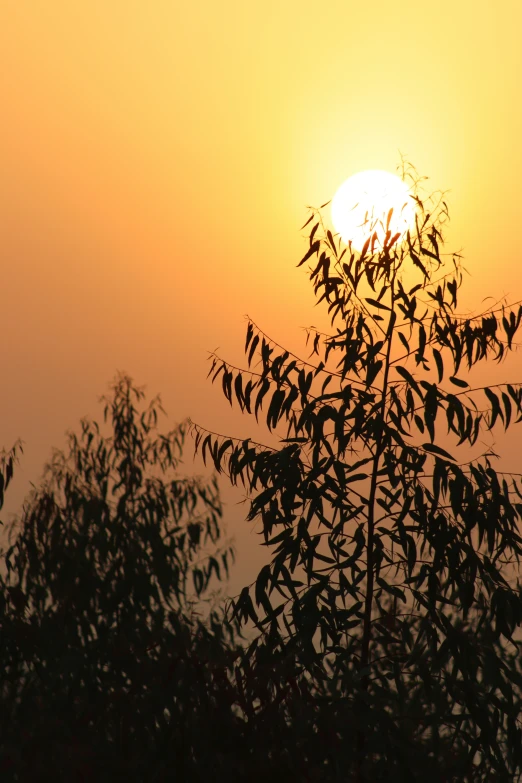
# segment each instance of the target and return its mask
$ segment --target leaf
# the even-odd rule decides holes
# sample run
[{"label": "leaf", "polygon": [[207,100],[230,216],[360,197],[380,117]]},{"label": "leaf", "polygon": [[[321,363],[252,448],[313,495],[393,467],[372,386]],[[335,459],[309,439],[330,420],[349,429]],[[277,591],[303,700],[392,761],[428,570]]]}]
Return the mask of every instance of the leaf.
[{"label": "leaf", "polygon": [[233,443],[231,439],[226,439],[221,445],[219,449],[217,458],[218,464],[218,469],[220,469],[221,463],[223,456],[227,450],[233,446]]},{"label": "leaf", "polygon": [[314,226],[310,234],[309,240],[310,244],[310,247],[313,243],[313,242],[315,234],[316,233],[319,226],[319,222],[317,222]]},{"label": "leaf", "polygon": [[433,356],[437,367],[438,375],[438,379],[439,383],[442,381],[444,372],[443,361],[441,354],[436,348],[432,348]]},{"label": "leaf", "polygon": [[308,219],[303,225],[300,230],[302,230],[313,220],[314,216],[313,212]]},{"label": "leaf", "polygon": [[304,370],[299,370],[298,381],[299,390],[302,396],[305,397],[307,396],[311,387],[313,380],[313,374],[311,371],[306,374]]},{"label": "leaf", "polygon": [[233,373],[225,369],[225,372],[223,373],[222,384],[224,394],[226,398],[232,406],[232,385]]},{"label": "leaf", "polygon": [[248,357],[248,366],[250,367],[253,357],[260,339],[258,334],[256,335],[252,341]]},{"label": "leaf", "polygon": [[370,305],[382,310],[391,311],[391,308],[372,298],[366,298],[365,301],[370,304]]},{"label": "leaf", "polygon": [[314,254],[319,250],[320,245],[320,241],[316,240],[310,247],[306,254],[305,255],[297,266],[298,267],[299,267],[303,264]]},{"label": "leaf", "polygon": [[457,386],[461,388],[469,388],[469,384],[465,381],[454,376],[450,376],[449,378],[450,382]]},{"label": "leaf", "polygon": [[361,259],[365,257],[371,242],[371,237],[369,237],[366,241],[361,251],[360,259],[361,257]]},{"label": "leaf", "polygon": [[367,368],[367,372],[365,382],[367,387],[371,386],[375,380],[383,366],[383,361],[381,360],[370,363]]},{"label": "leaf", "polygon": [[247,327],[247,331],[245,347],[245,353],[246,355],[251,338],[252,340],[253,332],[253,326],[252,322],[249,322]]},{"label": "leaf", "polygon": [[265,565],[260,571],[257,578],[255,588],[255,598],[258,606],[263,605],[266,611],[268,603],[269,610],[270,612],[271,606],[266,593],[266,591],[271,574],[270,569],[270,565]]},{"label": "leaf", "polygon": [[417,555],[415,541],[412,536],[407,535],[407,539],[408,545],[407,549],[408,575],[411,576],[417,560]]},{"label": "leaf", "polygon": [[502,399],[504,404],[505,414],[505,420],[504,424],[506,431],[509,426],[511,420],[512,408],[511,402],[508,396],[505,392],[502,392]]},{"label": "leaf", "polygon": [[314,270],[312,272],[310,276],[310,280],[314,281],[314,278],[318,275],[326,261],[326,253],[322,252],[318,263]]},{"label": "leaf", "polygon": [[436,384],[426,384],[427,388],[426,394],[424,398],[424,420],[432,442],[434,440],[435,432],[434,427],[437,415],[439,404],[438,399],[439,393]]},{"label": "leaf", "polygon": [[380,302],[389,287],[386,283],[382,287],[380,292],[376,300]]},{"label": "leaf", "polygon": [[433,454],[455,462],[454,457],[446,451],[437,445],[428,443],[422,444],[422,448],[426,451]]},{"label": "leaf", "polygon": [[269,381],[265,378],[262,382],[261,386],[257,394],[254,413],[257,421],[259,408],[261,407],[262,402],[263,398],[269,390],[270,386]]},{"label": "leaf", "polygon": [[423,273],[425,277],[428,277],[428,273],[426,269],[420,260],[418,256],[414,251],[410,249],[410,257],[412,258],[413,262]]},{"label": "leaf", "polygon": [[417,364],[419,364],[424,358],[425,349],[426,345],[426,332],[423,324],[419,324],[418,349],[416,357]]},{"label": "leaf", "polygon": [[437,261],[439,260],[437,256],[434,253],[423,247],[421,247],[421,253],[424,255],[428,256]]},{"label": "leaf", "polygon": [[399,598],[402,602],[406,602],[406,597],[404,593],[400,588],[395,585],[389,583],[384,579],[376,574],[376,583],[387,593]]},{"label": "leaf", "polygon": [[244,398],[242,384],[242,376],[240,372],[236,376],[234,383],[234,386],[236,398],[242,410],[244,409]]},{"label": "leaf", "polygon": [[267,425],[270,431],[275,428],[279,419],[281,406],[285,398],[285,392],[281,389],[275,389],[267,414]]},{"label": "leaf", "polygon": [[416,381],[413,377],[410,372],[400,365],[396,365],[395,368],[398,374],[416,391],[418,395],[422,398],[422,394],[418,385]]},{"label": "leaf", "polygon": [[414,417],[415,422],[417,427],[421,433],[424,433],[425,429],[424,423],[421,417],[417,414],[415,414]]},{"label": "leaf", "polygon": [[402,332],[398,331],[397,333],[399,338],[404,346],[408,354],[410,353],[410,346],[408,341]]},{"label": "leaf", "polygon": [[360,481],[368,478],[368,475],[365,473],[359,473],[352,475],[348,476],[344,479],[346,484],[357,481]]},{"label": "leaf", "polygon": [[489,388],[485,388],[484,391],[490,402],[492,407],[492,412],[491,419],[489,423],[489,428],[490,430],[494,427],[497,417],[503,418],[498,397]]},{"label": "leaf", "polygon": [[204,576],[200,569],[194,569],[193,574],[193,581],[195,590],[198,597],[202,593],[204,585]]}]

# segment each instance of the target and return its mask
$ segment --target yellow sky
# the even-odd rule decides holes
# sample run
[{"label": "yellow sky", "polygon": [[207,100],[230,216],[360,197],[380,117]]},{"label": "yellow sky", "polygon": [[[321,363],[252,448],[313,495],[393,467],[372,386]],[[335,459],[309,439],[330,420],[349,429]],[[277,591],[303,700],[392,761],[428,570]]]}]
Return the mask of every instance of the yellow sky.
[{"label": "yellow sky", "polygon": [[[96,400],[118,369],[124,369],[153,393],[160,392],[173,421],[188,415],[211,429],[244,436],[257,434],[253,423],[239,416],[206,380],[206,352],[219,346],[223,356],[241,362],[246,312],[283,344],[300,348],[300,327],[320,320],[304,269],[295,269],[305,246],[299,231],[308,205],[326,202],[345,178],[364,168],[396,169],[401,150],[436,189],[447,189],[452,218],[449,249],[463,249],[471,276],[464,299],[470,306],[488,295],[522,298],[521,249],[522,104],[520,100],[522,5],[518,2],[383,0],[368,2],[289,0],[182,1],[176,0],[4,0],[0,5],[0,202],[2,363],[0,447],[23,437],[26,452],[6,508],[15,510],[31,481],[36,481],[52,445],[62,445],[64,432],[87,413],[97,414]],[[251,577],[261,558],[256,539],[241,523],[244,507],[229,506],[230,529],[237,535],[240,560],[234,586]],[[512,469],[522,470],[515,434],[507,444]],[[519,357],[505,371],[512,373],[522,369]],[[227,500],[238,500],[223,484]]]}]

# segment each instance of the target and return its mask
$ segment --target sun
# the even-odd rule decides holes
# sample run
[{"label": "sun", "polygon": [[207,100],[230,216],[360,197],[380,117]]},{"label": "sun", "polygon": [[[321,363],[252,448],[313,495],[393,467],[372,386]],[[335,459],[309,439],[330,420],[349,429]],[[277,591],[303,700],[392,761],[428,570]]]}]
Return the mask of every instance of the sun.
[{"label": "sun", "polygon": [[[335,229],[346,244],[350,241],[357,250],[361,251],[367,239],[376,233],[375,251],[382,250],[388,229],[390,232],[389,238],[399,235],[396,241],[401,241],[405,236],[408,229],[413,225],[415,217],[415,206],[408,187],[398,176],[382,170],[366,170],[353,175],[340,186],[333,199],[331,209],[332,219]],[[387,223],[390,210],[393,210],[389,223]]]}]

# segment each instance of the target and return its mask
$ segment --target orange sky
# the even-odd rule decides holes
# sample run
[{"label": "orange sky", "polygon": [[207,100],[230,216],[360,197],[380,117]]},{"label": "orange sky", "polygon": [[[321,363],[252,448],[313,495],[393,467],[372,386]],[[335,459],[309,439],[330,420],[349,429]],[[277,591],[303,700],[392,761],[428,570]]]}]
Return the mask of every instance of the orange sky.
[{"label": "orange sky", "polygon": [[[521,249],[522,104],[520,100],[522,4],[516,2],[384,0],[369,2],[291,0],[179,2],[175,0],[4,0],[0,5],[1,176],[0,199],[2,362],[0,447],[23,437],[26,450],[5,510],[16,511],[31,481],[36,481],[52,446],[64,445],[64,432],[86,414],[98,414],[97,399],[118,369],[125,370],[154,394],[160,391],[172,421],[188,416],[211,429],[242,436],[264,434],[231,409],[219,390],[206,381],[206,352],[219,346],[222,356],[241,362],[245,312],[280,342],[299,349],[302,326],[321,321],[305,271],[295,269],[306,247],[298,229],[306,217],[306,205],[326,202],[345,178],[364,168],[397,169],[400,149],[436,189],[447,189],[452,219],[448,250],[463,249],[470,277],[464,301],[471,306],[488,295],[522,298]],[[236,535],[239,553],[232,589],[253,578],[264,552],[242,520],[245,511],[223,481],[230,530]],[[511,469],[522,471],[517,431],[504,444]],[[501,371],[510,380],[522,379],[520,356]]]}]

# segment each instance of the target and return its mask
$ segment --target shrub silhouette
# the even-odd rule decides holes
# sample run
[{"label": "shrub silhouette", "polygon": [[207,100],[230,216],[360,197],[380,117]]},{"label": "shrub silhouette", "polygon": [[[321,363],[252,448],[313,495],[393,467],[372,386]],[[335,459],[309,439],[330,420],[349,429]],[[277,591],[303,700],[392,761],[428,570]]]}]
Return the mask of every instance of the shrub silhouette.
[{"label": "shrub silhouette", "polygon": [[[311,210],[309,248],[299,265],[314,262],[308,273],[319,302],[329,309],[332,333],[306,330],[311,356],[304,360],[284,349],[248,318],[246,340],[247,370],[234,367],[213,353],[209,376],[220,383],[228,401],[257,419],[263,410],[268,430],[282,436],[279,448],[222,436],[193,424],[196,450],[235,484],[242,483],[250,495],[249,520],[262,519],[264,542],[273,552],[272,560],[231,605],[233,618],[254,623],[259,630],[242,663],[242,684],[261,748],[266,737],[266,706],[277,702],[288,726],[287,751],[265,742],[274,764],[294,753],[299,755],[288,762],[299,780],[511,781],[521,772],[520,688],[522,681],[514,634],[522,621],[522,602],[518,584],[510,584],[506,567],[518,565],[522,543],[518,528],[522,512],[521,477],[496,471],[492,447],[479,450],[479,436],[522,420],[522,385],[500,382],[486,388],[472,388],[465,374],[490,359],[500,363],[513,349],[522,318],[522,307],[501,305],[473,316],[460,316],[456,307],[463,278],[460,255],[443,253],[443,227],[449,216],[442,195],[421,199],[420,182],[412,168],[405,165],[402,176],[410,182],[417,207],[416,225],[402,242],[388,230],[382,250],[376,248],[374,225],[362,253],[342,245],[327,227],[320,210]],[[392,213],[381,217],[387,229]]]},{"label": "shrub silhouette", "polygon": [[[233,548],[222,536],[222,508],[216,481],[178,475],[186,426],[182,424],[166,435],[157,433],[157,415],[162,409],[158,398],[144,408],[144,394],[124,375],[118,376],[106,401],[104,416],[111,428],[108,436],[95,421],[83,420],[80,434],[70,434],[67,452],[56,452],[41,485],[34,489],[11,531],[11,547],[4,553],[7,570],[0,599],[2,688],[0,752],[1,780],[41,781],[106,780],[208,780],[209,770],[233,769],[228,735],[235,736],[234,693],[228,676],[238,652],[233,631],[209,593],[227,574]],[[12,474],[15,455],[5,457],[1,492]],[[196,608],[208,616],[197,617]]]}]

